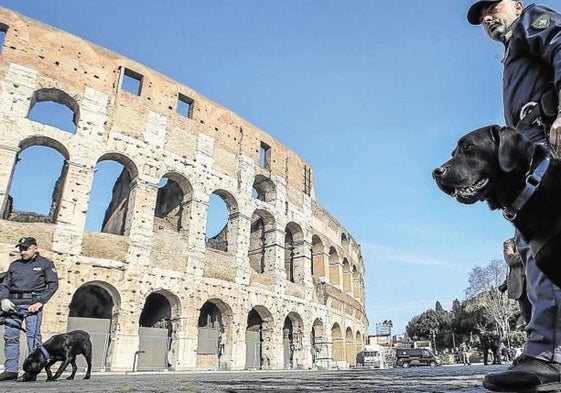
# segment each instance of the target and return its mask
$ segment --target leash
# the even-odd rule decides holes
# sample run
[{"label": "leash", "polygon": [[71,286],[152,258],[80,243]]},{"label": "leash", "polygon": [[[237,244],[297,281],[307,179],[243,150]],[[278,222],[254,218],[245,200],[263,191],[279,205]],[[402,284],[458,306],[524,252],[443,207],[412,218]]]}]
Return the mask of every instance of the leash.
[{"label": "leash", "polygon": [[[19,306],[15,306],[20,310],[16,310],[13,312],[2,312],[2,314],[8,314],[6,315],[0,315],[0,323],[10,327],[15,328],[24,332],[28,332],[21,325],[24,319],[31,315],[28,310]],[[40,328],[36,322],[35,326],[35,330],[33,336],[33,350],[38,348],[42,352],[46,359],[46,360],[50,360],[51,356],[41,341],[37,339],[38,328]],[[7,319],[11,316],[15,316],[22,320],[19,325],[12,323]]]}]

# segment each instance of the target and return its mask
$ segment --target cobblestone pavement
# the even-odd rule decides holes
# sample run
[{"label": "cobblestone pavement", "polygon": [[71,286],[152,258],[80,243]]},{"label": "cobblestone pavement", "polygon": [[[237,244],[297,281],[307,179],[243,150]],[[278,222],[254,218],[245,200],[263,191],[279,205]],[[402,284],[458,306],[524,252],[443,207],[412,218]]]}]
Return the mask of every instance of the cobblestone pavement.
[{"label": "cobblestone pavement", "polygon": [[279,392],[283,393],[302,392],[334,392],[424,393],[455,392],[468,393],[489,392],[482,388],[482,379],[487,373],[506,369],[508,365],[485,366],[481,365],[459,366],[425,367],[403,369],[371,370],[309,371],[254,371],[234,372],[222,371],[218,372],[158,373],[141,373],[115,374],[99,373],[93,374],[91,380],[82,380],[83,373],[78,373],[74,381],[63,380],[45,383],[46,374],[39,374],[38,381],[25,383],[9,382],[0,383],[0,392],[27,393],[107,392],[124,393],[142,392],[157,393],[177,392],[200,393],[215,393]]}]

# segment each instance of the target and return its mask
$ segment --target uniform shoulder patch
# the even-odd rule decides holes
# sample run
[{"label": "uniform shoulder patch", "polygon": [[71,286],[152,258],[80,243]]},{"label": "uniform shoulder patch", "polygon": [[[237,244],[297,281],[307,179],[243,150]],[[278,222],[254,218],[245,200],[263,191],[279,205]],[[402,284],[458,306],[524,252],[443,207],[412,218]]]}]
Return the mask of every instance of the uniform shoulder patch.
[{"label": "uniform shoulder patch", "polygon": [[540,30],[548,27],[550,23],[550,19],[548,15],[544,13],[535,18],[531,25],[532,28]]}]

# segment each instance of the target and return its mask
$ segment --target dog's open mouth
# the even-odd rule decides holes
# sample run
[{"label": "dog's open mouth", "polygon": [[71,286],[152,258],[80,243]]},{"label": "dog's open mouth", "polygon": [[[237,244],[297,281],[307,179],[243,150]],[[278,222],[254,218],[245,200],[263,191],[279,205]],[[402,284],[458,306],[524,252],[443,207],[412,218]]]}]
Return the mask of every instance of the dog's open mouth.
[{"label": "dog's open mouth", "polygon": [[459,188],[458,187],[454,188],[452,193],[449,193],[454,197],[460,202],[465,203],[473,203],[481,199],[483,193],[482,192],[490,180],[488,178],[484,178],[479,180],[469,187]]}]

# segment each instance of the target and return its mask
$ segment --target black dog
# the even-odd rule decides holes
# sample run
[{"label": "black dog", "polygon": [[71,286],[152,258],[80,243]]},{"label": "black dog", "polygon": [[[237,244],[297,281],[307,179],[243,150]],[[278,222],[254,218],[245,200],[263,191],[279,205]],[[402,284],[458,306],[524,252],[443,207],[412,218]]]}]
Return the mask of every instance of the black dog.
[{"label": "black dog", "polygon": [[512,222],[530,246],[538,266],[554,284],[561,287],[561,271],[556,267],[561,257],[561,160],[551,157],[546,148],[531,142],[515,129],[493,125],[481,128],[471,132],[461,138],[452,154],[451,159],[433,171],[433,177],[441,190],[465,204],[472,204],[478,201],[487,201],[491,209],[502,209],[504,217]]},{"label": "black dog", "polygon": [[[47,381],[57,380],[67,367],[69,363],[72,365],[72,374],[66,379],[73,380],[77,370],[76,360],[76,356],[81,354],[85,357],[87,364],[87,370],[84,379],[89,379],[91,374],[92,344],[88,333],[81,330],[77,330],[66,333],[54,335],[42,345],[51,358],[46,356],[42,349],[38,348],[33,351],[24,361],[23,366],[24,373],[21,379],[23,381],[34,381],[44,367],[47,374]],[[57,360],[62,362],[54,376],[52,374],[50,368]]]}]

